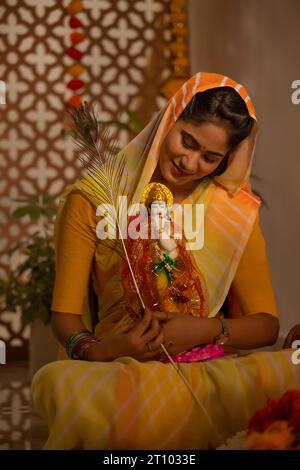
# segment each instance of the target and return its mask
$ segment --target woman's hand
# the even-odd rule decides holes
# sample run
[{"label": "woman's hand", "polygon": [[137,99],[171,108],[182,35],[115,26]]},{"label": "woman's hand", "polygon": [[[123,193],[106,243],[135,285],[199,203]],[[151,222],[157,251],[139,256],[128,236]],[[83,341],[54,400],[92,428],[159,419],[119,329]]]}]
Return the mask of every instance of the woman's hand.
[{"label": "woman's hand", "polygon": [[87,359],[91,361],[110,361],[123,356],[130,356],[142,362],[153,359],[161,353],[160,345],[164,340],[164,336],[158,320],[150,310],[146,309],[143,318],[132,324],[125,323],[113,331],[106,334],[100,342],[92,344],[88,349],[87,354]]},{"label": "woman's hand", "polygon": [[201,333],[205,333],[204,329],[200,327],[204,325],[203,319],[194,317],[190,315],[183,315],[164,312],[153,312],[154,317],[161,322],[164,336],[164,345],[170,354],[174,355],[190,349],[201,344],[205,344],[207,341],[206,335]]}]

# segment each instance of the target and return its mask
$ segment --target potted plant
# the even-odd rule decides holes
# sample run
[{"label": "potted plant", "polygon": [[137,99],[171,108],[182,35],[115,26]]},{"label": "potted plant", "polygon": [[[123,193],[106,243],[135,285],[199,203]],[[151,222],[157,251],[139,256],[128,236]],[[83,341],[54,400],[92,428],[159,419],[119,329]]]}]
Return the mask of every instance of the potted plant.
[{"label": "potted plant", "polygon": [[30,324],[31,330],[29,350],[30,354],[30,371],[31,377],[36,370],[46,363],[56,359],[57,345],[49,325],[51,316],[51,301],[55,275],[55,255],[53,239],[53,218],[56,212],[54,204],[54,197],[48,195],[38,196],[33,195],[23,199],[14,199],[21,204],[11,215],[18,219],[26,217],[37,224],[37,230],[27,238],[14,245],[8,253],[9,258],[16,257],[15,265],[8,273],[7,279],[2,282],[1,289],[6,309],[13,312],[20,312],[23,325]]}]

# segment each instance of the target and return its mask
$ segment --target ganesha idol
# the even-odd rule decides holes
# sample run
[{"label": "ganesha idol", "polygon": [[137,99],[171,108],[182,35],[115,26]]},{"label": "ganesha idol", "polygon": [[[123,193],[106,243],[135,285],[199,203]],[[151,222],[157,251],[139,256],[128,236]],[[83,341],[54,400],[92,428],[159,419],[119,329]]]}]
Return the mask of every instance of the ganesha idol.
[{"label": "ganesha idol", "polygon": [[[182,315],[191,315],[195,317],[206,317],[208,313],[208,293],[204,277],[197,267],[191,251],[186,248],[187,242],[183,234],[178,237],[181,232],[180,227],[176,226],[170,216],[170,209],[173,205],[173,196],[170,190],[163,184],[154,182],[147,185],[143,193],[140,203],[145,206],[147,210],[144,216],[138,215],[139,231],[139,237],[127,238],[127,250],[137,285],[145,306],[151,310]],[[122,274],[122,283],[128,311],[134,318],[139,318],[142,313],[141,304],[130,271],[128,264],[125,264]],[[223,347],[216,345],[202,346],[174,357],[179,362],[190,362],[194,360],[202,360],[222,356],[224,352]],[[132,216],[130,223],[135,222]]]}]

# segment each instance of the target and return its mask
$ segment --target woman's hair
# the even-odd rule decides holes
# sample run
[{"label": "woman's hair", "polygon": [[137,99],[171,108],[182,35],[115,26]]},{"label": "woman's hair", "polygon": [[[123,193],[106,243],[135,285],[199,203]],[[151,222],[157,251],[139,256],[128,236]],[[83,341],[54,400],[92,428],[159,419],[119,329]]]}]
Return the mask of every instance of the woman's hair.
[{"label": "woman's hair", "polygon": [[247,107],[245,103],[236,90],[231,87],[214,88],[195,94],[178,119],[189,121],[198,124],[205,122],[222,123],[227,124],[229,135],[229,146],[231,149],[235,147],[250,134],[252,129],[254,120],[249,114]]},{"label": "woman's hair", "polygon": [[[219,124],[225,124],[228,132],[229,145],[231,151],[243,140],[248,137],[251,132],[253,126],[254,120],[249,114],[246,104],[237,91],[230,87],[225,86],[220,88],[214,88],[198,93],[193,97],[179,117],[179,119],[197,124],[208,122]],[[224,172],[226,168],[229,156],[229,151],[225,157],[212,175],[216,176]]]}]

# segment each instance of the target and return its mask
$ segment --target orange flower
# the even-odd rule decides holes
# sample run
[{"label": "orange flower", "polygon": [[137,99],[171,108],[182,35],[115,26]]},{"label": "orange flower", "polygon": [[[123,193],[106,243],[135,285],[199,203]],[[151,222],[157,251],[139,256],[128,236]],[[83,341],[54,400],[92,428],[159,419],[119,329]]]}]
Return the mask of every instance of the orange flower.
[{"label": "orange flower", "polygon": [[180,36],[183,37],[187,35],[187,30],[184,24],[182,22],[181,27],[173,27],[171,30],[172,34],[176,36]]},{"label": "orange flower", "polygon": [[85,39],[85,34],[77,32],[73,32],[73,34],[72,32],[70,36],[72,43],[73,44],[77,44],[81,42]]},{"label": "orange flower", "polygon": [[280,417],[280,418],[284,419],[288,419],[292,413],[293,405],[295,401],[300,399],[300,390],[287,390],[289,391],[285,392],[278,402],[278,409]]},{"label": "orange flower", "polygon": [[186,1],[187,0],[172,0],[171,5],[171,10],[178,8],[182,8],[185,5]]},{"label": "orange flower", "polygon": [[75,77],[80,76],[84,71],[84,67],[80,64],[74,64],[68,68],[67,73]]},{"label": "orange flower", "polygon": [[265,407],[256,411],[251,417],[249,421],[248,428],[248,433],[255,431],[261,432],[268,428],[270,424],[280,419],[278,412],[278,402],[274,400],[269,399]]},{"label": "orange flower", "polygon": [[180,58],[176,58],[171,61],[173,66],[174,65],[175,65],[183,67],[187,67],[189,62],[188,58],[186,57],[182,57]]},{"label": "orange flower", "polygon": [[300,433],[300,399],[298,399],[294,401],[291,415],[289,419],[289,423],[295,433]]},{"label": "orange flower", "polygon": [[68,101],[68,105],[72,107],[78,108],[79,107],[82,105],[82,100],[80,96],[76,95],[72,96]]},{"label": "orange flower", "polygon": [[252,450],[284,450],[291,449],[293,445],[294,441],[294,437],[287,421],[274,421],[263,433],[255,432],[251,433],[246,436],[246,445],[247,449]]},{"label": "orange flower", "polygon": [[185,80],[185,78],[181,77],[173,77],[175,78],[170,78],[163,84],[162,88],[162,92],[168,99],[172,97],[179,88],[181,87]]},{"label": "orange flower", "polygon": [[186,45],[182,42],[172,42],[169,47],[173,54],[177,55],[180,54],[184,55],[183,54],[186,50]]},{"label": "orange flower", "polygon": [[171,22],[185,22],[186,18],[186,14],[183,10],[182,12],[175,12],[171,13],[170,18]]},{"label": "orange flower", "polygon": [[67,11],[72,15],[73,15],[83,10],[82,0],[73,0],[69,5],[67,8]]}]

